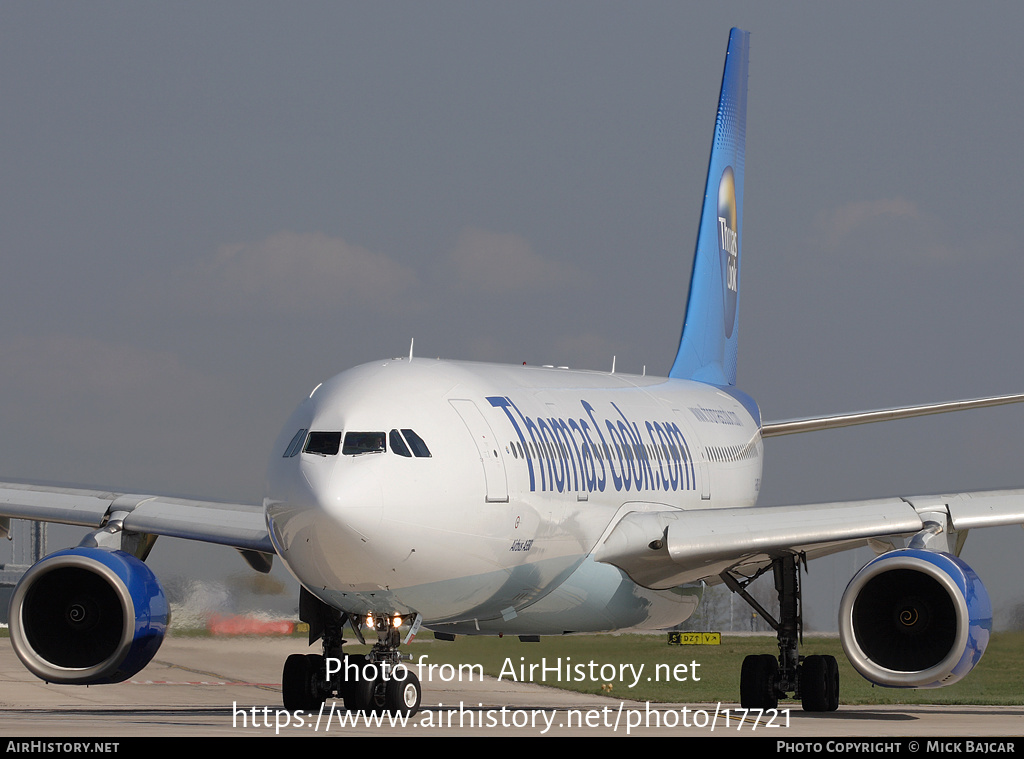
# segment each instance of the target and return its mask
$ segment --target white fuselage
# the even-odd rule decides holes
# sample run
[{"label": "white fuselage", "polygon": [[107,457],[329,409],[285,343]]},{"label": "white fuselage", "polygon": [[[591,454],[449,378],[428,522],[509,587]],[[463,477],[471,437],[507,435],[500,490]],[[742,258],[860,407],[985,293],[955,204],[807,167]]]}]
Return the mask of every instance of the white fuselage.
[{"label": "white fuselage", "polygon": [[[465,632],[534,634],[675,624],[691,614],[700,590],[652,591],[636,586],[619,570],[588,557],[621,516],[633,511],[687,510],[754,505],[761,475],[761,445],[757,407],[740,393],[694,382],[618,374],[414,359],[392,359],[353,368],[320,385],[292,415],[271,455],[265,504],[270,535],[283,561],[304,586],[327,603],[354,614],[419,612],[432,629]],[[338,449],[318,448],[319,440],[341,440]],[[302,448],[303,431],[320,434]],[[418,437],[429,451],[415,448]]]}]

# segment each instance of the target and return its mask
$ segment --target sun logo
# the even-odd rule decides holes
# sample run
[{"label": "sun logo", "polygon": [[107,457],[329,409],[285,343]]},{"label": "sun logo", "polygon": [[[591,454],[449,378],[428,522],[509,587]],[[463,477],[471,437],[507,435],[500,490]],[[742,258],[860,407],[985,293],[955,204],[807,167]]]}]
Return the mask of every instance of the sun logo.
[{"label": "sun logo", "polygon": [[727,166],[723,172],[719,185],[718,198],[718,240],[722,271],[724,310],[724,325],[726,337],[731,338],[735,324],[738,293],[739,249],[737,226],[737,210],[734,173],[731,166]]}]

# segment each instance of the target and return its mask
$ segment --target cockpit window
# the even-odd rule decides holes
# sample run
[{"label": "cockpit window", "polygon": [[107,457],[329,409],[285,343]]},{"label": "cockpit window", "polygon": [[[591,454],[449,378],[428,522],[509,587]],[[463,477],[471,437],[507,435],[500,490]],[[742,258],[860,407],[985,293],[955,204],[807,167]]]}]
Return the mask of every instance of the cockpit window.
[{"label": "cockpit window", "polygon": [[424,441],[412,429],[402,429],[402,433],[416,457],[431,457],[431,454]]},{"label": "cockpit window", "polygon": [[412,455],[408,447],[397,429],[392,429],[389,434],[389,445],[392,452],[403,457],[411,457]]},{"label": "cockpit window", "polygon": [[283,455],[284,458],[293,457],[298,454],[307,435],[308,429],[300,429],[293,437],[290,442]]},{"label": "cockpit window", "polygon": [[309,433],[303,452],[328,456],[338,455],[341,438],[341,432],[326,432],[314,431]]},{"label": "cockpit window", "polygon": [[345,455],[357,455],[367,453],[382,452],[386,450],[385,445],[385,432],[346,432],[342,453]]}]

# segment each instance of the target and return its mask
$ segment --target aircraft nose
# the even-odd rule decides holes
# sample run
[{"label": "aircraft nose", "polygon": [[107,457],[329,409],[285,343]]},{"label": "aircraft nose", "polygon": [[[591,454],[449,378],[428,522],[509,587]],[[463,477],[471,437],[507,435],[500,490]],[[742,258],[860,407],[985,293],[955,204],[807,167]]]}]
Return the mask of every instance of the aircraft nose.
[{"label": "aircraft nose", "polygon": [[363,542],[370,542],[378,537],[377,533],[383,515],[383,498],[380,473],[374,461],[351,458],[339,461],[332,472],[329,485],[318,493],[322,509],[333,521],[358,534]]},{"label": "aircraft nose", "polygon": [[280,499],[267,508],[271,526],[282,558],[297,577],[309,587],[328,588],[357,588],[373,582],[373,572],[377,569],[379,551],[387,549],[381,534],[382,508],[382,492],[379,480],[368,467],[347,466],[355,460],[305,455],[299,469],[301,475],[293,479],[295,486],[286,499]]},{"label": "aircraft nose", "polygon": [[347,533],[364,544],[374,539],[382,518],[383,504],[380,474],[374,461],[353,457],[305,455],[300,462],[303,495],[302,500],[314,521],[323,529],[335,533]]}]

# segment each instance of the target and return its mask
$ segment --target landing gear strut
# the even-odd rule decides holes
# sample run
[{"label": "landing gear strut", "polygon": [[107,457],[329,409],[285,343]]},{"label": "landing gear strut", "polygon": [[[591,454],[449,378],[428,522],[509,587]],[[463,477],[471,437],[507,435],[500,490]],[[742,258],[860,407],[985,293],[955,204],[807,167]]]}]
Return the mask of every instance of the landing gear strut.
[{"label": "landing gear strut", "polygon": [[[401,618],[394,618],[382,615],[367,617],[367,625],[372,621],[378,639],[368,655],[349,655],[344,663],[344,668],[338,679],[339,694],[344,697],[346,709],[368,712],[412,715],[418,711],[421,700],[421,686],[415,673],[404,665],[398,649],[402,642],[399,629]],[[418,616],[414,623],[414,629],[418,627]]]},{"label": "landing gear strut", "polygon": [[814,712],[835,711],[839,704],[839,683],[838,664],[835,657],[826,655],[799,657],[798,646],[802,639],[802,621],[799,564],[800,557],[787,555],[772,560],[771,564],[780,605],[780,620],[775,620],[746,590],[747,586],[763,573],[767,567],[748,579],[724,572],[721,576],[727,586],[739,595],[767,621],[777,633],[779,652],[778,658],[769,654],[747,656],[743,662],[740,682],[741,704],[744,708],[775,709],[780,698],[787,698],[791,692],[794,698],[800,699],[804,710]]},{"label": "landing gear strut", "polygon": [[[288,657],[283,670],[283,697],[285,709],[291,710],[318,711],[327,698],[336,697],[343,698],[347,710],[402,715],[416,714],[421,702],[421,686],[415,673],[404,665],[398,649],[403,641],[399,628],[405,622],[411,622],[408,638],[418,631],[420,618],[407,619],[400,616],[369,615],[364,619],[355,618],[330,607],[306,592],[303,587],[300,597],[300,618],[310,624],[310,644],[323,638],[323,654],[295,654]],[[377,642],[368,654],[345,654],[342,650],[343,643],[342,630],[347,621],[361,642],[365,642],[360,628],[365,624],[377,633]]]}]

